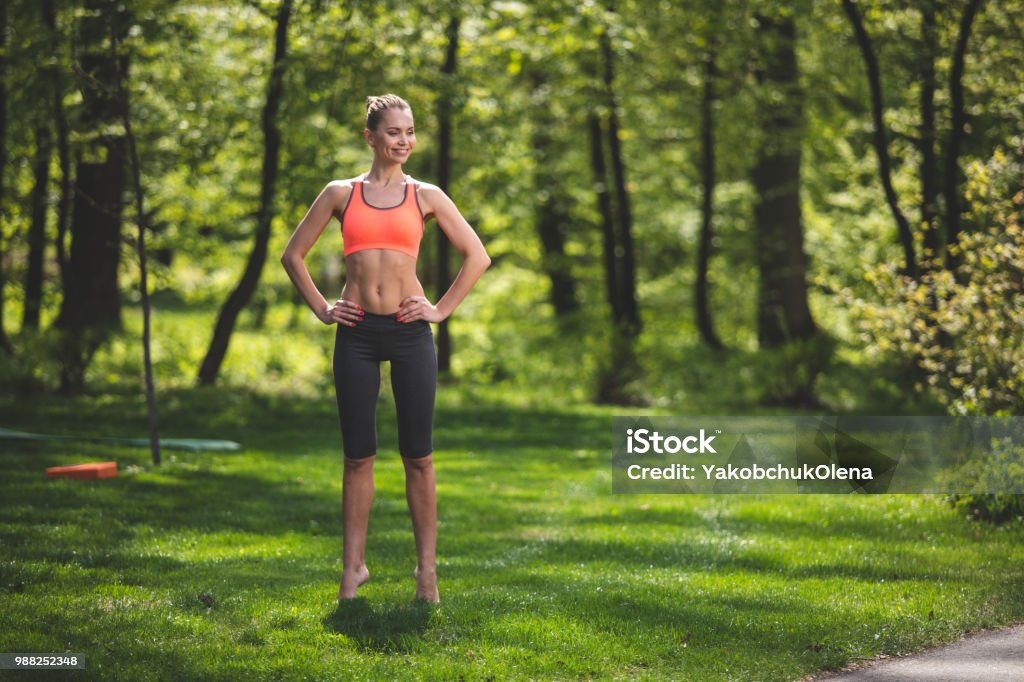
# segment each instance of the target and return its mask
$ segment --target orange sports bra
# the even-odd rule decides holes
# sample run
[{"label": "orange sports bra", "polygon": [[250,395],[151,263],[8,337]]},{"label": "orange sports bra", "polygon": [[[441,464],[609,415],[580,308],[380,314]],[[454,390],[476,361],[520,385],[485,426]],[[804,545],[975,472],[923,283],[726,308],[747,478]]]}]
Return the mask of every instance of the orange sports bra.
[{"label": "orange sports bra", "polygon": [[367,203],[363,191],[364,177],[355,182],[341,219],[345,256],[367,249],[387,249],[403,252],[416,260],[423,231],[424,223],[415,186],[410,201],[409,188],[414,182],[406,175],[402,201],[394,206],[381,208]]}]

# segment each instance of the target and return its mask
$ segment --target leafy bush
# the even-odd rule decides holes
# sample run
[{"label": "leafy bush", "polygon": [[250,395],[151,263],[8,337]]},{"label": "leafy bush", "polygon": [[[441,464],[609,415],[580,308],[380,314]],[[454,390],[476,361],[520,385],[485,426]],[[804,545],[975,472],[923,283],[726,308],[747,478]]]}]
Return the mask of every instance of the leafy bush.
[{"label": "leafy bush", "polygon": [[777,348],[769,348],[758,351],[753,371],[755,383],[760,389],[759,402],[769,405],[816,407],[818,402],[813,389],[818,376],[831,365],[836,347],[835,339],[824,333],[820,333],[808,339],[791,341]]},{"label": "leafy bush", "polygon": [[12,354],[0,353],[0,386],[14,394],[25,396],[60,390],[68,380],[75,382],[107,334],[102,331],[79,332],[73,335],[51,327],[43,330],[23,330],[11,337]]},{"label": "leafy bush", "polygon": [[1024,517],[1024,495],[1001,492],[995,493],[983,491],[1021,490],[1024,486],[1024,448],[1006,439],[993,444],[992,456],[983,462],[972,461],[957,472],[960,486],[965,489],[969,487],[979,492],[953,494],[948,498],[953,507],[967,513],[971,518],[1000,523]]},{"label": "leafy bush", "polygon": [[977,207],[969,213],[967,224],[980,227],[966,230],[952,251],[962,261],[955,272],[934,262],[927,263],[918,281],[901,273],[898,263],[885,263],[864,276],[876,286],[881,303],[854,299],[848,300],[857,315],[860,334],[870,353],[881,355],[895,354],[915,363],[920,370],[919,389],[932,391],[952,414],[969,415],[1019,414],[1024,410],[1024,236],[1020,216],[1024,198],[1024,141],[1020,140],[1010,157],[999,150],[987,164],[975,163],[968,170],[968,199]]},{"label": "leafy bush", "polygon": [[[931,391],[953,415],[1018,415],[1024,413],[1024,231],[1020,222],[1024,197],[1024,138],[1015,138],[1010,151],[998,150],[988,162],[969,165],[966,197],[971,205],[962,236],[950,252],[960,263],[954,272],[936,259],[924,262],[923,274],[916,280],[901,273],[898,263],[887,263],[864,275],[876,286],[882,303],[849,300],[858,318],[860,334],[871,353],[898,355],[918,368],[917,389]],[[986,490],[1022,489],[1024,482],[1020,448],[1005,448],[978,468],[962,472]],[[1000,493],[958,495],[951,497],[955,507],[968,509],[974,517],[1002,521],[1024,512],[1024,498]]]}]

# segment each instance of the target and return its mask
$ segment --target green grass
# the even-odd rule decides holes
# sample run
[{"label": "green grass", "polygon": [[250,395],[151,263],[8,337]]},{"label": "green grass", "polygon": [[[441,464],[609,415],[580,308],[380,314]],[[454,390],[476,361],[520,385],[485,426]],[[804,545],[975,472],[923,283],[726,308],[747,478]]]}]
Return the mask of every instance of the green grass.
[{"label": "green grass", "polygon": [[[338,608],[333,599],[341,569],[340,448],[333,400],[181,388],[161,395],[164,436],[230,438],[245,444],[244,453],[173,453],[155,470],[144,451],[90,444],[0,442],[0,605],[0,652],[82,652],[91,678],[112,679],[614,679],[787,680],[882,654],[895,655],[954,638],[963,632],[1024,619],[1024,527],[997,528],[966,522],[933,496],[618,496],[610,494],[610,409],[546,405],[462,386],[442,388],[437,418],[441,606],[434,608],[412,602],[414,553],[389,402],[380,405],[381,446],[367,552],[372,577],[355,603]],[[1,426],[33,431],[101,435],[142,435],[145,414],[138,397],[116,394],[72,399],[0,397]],[[114,458],[122,469],[116,479],[92,482],[46,480],[44,466]],[[8,672],[6,679],[27,679],[29,674]]]}]

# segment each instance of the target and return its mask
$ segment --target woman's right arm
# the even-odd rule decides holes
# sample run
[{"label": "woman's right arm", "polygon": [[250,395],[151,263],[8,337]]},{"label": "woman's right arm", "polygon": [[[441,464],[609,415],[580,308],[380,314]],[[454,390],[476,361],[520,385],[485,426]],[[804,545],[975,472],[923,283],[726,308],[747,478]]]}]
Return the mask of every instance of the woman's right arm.
[{"label": "woman's right arm", "polygon": [[281,257],[281,261],[292,282],[315,314],[325,325],[340,322],[352,324],[357,308],[352,304],[348,304],[353,310],[348,310],[338,302],[330,304],[317,288],[312,279],[305,263],[305,257],[316,242],[334,214],[341,211],[350,196],[352,188],[350,183],[336,181],[328,184],[313,203],[293,233]]}]

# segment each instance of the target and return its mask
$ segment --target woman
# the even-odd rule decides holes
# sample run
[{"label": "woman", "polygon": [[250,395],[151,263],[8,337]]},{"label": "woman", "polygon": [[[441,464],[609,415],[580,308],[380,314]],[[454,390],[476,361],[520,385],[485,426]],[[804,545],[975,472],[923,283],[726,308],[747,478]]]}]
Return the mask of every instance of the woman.
[{"label": "woman", "polygon": [[[379,362],[390,361],[399,433],[399,447],[406,474],[406,496],[410,511],[418,558],[415,597],[431,602],[439,601],[436,573],[436,503],[433,464],[432,426],[437,367],[430,323],[440,323],[453,313],[491,262],[480,240],[448,196],[435,186],[415,181],[401,170],[416,145],[412,110],[402,98],[392,94],[368,98],[364,138],[374,154],[369,172],[355,178],[328,183],[292,234],[281,260],[295,286],[322,323],[337,325],[334,359],[334,376],[344,449],[343,501],[344,565],[337,599],[352,599],[369,576],[364,557],[368,518],[374,490],[373,465],[376,453],[375,409],[380,381]],[[428,300],[416,275],[416,263],[424,222],[432,216],[465,261],[450,288],[435,305]],[[333,216],[342,226],[346,283],[339,299],[330,304],[314,285],[303,260]]]}]

